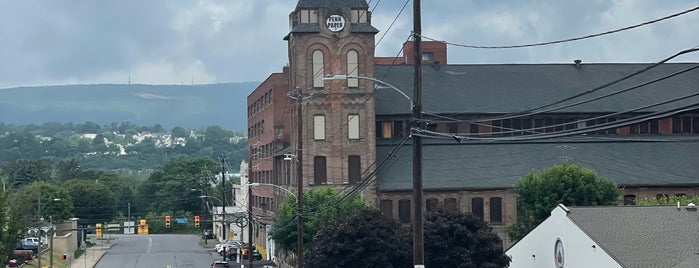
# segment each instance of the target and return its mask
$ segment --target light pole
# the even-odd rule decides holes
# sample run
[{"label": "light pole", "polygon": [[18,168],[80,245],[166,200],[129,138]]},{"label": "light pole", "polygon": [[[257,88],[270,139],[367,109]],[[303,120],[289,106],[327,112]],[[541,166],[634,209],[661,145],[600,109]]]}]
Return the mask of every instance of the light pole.
[{"label": "light pole", "polygon": [[[285,191],[294,197],[297,203],[299,202],[298,195],[285,188],[278,185],[265,183],[248,183],[248,196],[252,196],[252,187],[261,186],[270,186]],[[251,223],[248,230],[249,234],[249,250],[248,248],[250,263],[250,267],[253,267],[252,258],[252,249],[253,251],[252,242],[252,228]],[[250,202],[250,198],[248,198],[248,208],[249,218],[247,222],[252,223],[252,203]]]},{"label": "light pole", "polygon": [[370,80],[386,86],[392,89],[407,99],[410,104],[410,110],[413,111],[414,107],[414,105],[412,99],[405,93],[396,87],[391,84],[384,81],[369,77],[361,76],[357,76],[341,74],[338,74],[330,77],[322,78],[325,80],[338,80],[357,79],[361,79]]}]

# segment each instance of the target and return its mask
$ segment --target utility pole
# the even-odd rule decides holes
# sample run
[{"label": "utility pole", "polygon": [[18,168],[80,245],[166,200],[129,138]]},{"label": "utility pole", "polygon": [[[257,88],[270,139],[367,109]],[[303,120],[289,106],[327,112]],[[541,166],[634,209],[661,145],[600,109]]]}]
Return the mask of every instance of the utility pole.
[{"label": "utility pole", "polygon": [[421,110],[421,87],[422,83],[421,68],[422,57],[421,54],[421,17],[420,0],[413,0],[413,11],[414,21],[413,30],[414,52],[414,92],[413,101],[414,105],[413,110],[413,127],[415,131],[411,131],[413,142],[413,206],[414,210],[413,217],[413,263],[415,268],[424,268],[424,252],[423,219],[423,196],[422,173],[422,141],[420,135],[415,132],[424,128],[424,122]]},{"label": "utility pole", "polygon": [[252,188],[249,184],[248,187],[248,239],[248,255],[250,266],[252,268],[253,266],[253,259],[252,255],[253,253],[252,236],[253,232],[252,230],[253,226],[252,225],[253,221],[252,212],[253,207],[251,199],[252,195]]},{"label": "utility pole", "polygon": [[222,226],[223,240],[227,240],[226,225],[226,217],[227,219],[226,210],[226,204],[225,202],[226,198],[225,171],[225,159],[222,154],[221,158],[222,172],[221,184],[222,188],[222,211],[223,215]]},{"label": "utility pole", "polygon": [[297,102],[297,151],[296,155],[297,165],[297,190],[298,194],[297,199],[297,215],[298,219],[297,226],[297,268],[302,268],[304,263],[303,238],[303,218],[302,214],[303,208],[303,175],[302,171],[303,163],[303,153],[302,149],[303,144],[302,119],[302,107],[301,103],[302,99],[302,91],[299,87],[298,91]]}]

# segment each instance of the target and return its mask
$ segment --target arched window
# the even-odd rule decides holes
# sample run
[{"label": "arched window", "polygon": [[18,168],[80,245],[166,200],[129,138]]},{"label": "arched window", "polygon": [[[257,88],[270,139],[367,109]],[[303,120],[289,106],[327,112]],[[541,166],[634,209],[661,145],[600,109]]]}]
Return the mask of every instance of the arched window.
[{"label": "arched window", "polygon": [[438,199],[434,198],[430,198],[426,199],[426,209],[427,211],[431,211],[438,207]]},{"label": "arched window", "polygon": [[[349,50],[347,54],[347,74],[350,76],[358,76],[358,55],[357,51],[353,50]],[[358,87],[358,79],[354,78],[349,78],[351,79],[347,79],[348,87]]]},{"label": "arched window", "polygon": [[483,219],[484,209],[484,203],[483,205],[484,200],[483,198],[477,197],[476,198],[472,198],[471,203],[472,201],[471,208],[472,214],[477,217],[481,219]]},{"label": "arched window", "polygon": [[502,224],[502,198],[500,197],[491,197],[490,200],[490,223],[493,224]]},{"label": "arched window", "polygon": [[324,87],[324,81],[323,79],[325,75],[324,70],[324,59],[323,52],[319,50],[315,50],[313,53],[313,66],[312,70],[313,80],[313,87],[319,88],[320,87]]}]

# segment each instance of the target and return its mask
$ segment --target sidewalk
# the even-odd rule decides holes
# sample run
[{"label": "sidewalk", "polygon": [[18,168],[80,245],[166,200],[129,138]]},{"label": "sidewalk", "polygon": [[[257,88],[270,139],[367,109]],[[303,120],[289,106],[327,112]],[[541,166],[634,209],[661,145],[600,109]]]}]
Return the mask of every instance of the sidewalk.
[{"label": "sidewalk", "polygon": [[94,246],[87,249],[85,253],[71,263],[71,268],[93,268],[97,263],[111,247],[111,244],[107,244],[99,245],[99,244]]}]

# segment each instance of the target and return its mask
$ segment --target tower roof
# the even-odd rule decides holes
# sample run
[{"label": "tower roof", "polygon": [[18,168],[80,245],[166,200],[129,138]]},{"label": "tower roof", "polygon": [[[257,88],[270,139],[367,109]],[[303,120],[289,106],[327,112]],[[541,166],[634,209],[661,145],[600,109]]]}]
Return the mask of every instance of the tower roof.
[{"label": "tower roof", "polygon": [[340,7],[361,8],[368,8],[368,4],[367,4],[366,0],[299,0],[296,8],[306,8],[329,7]]}]

